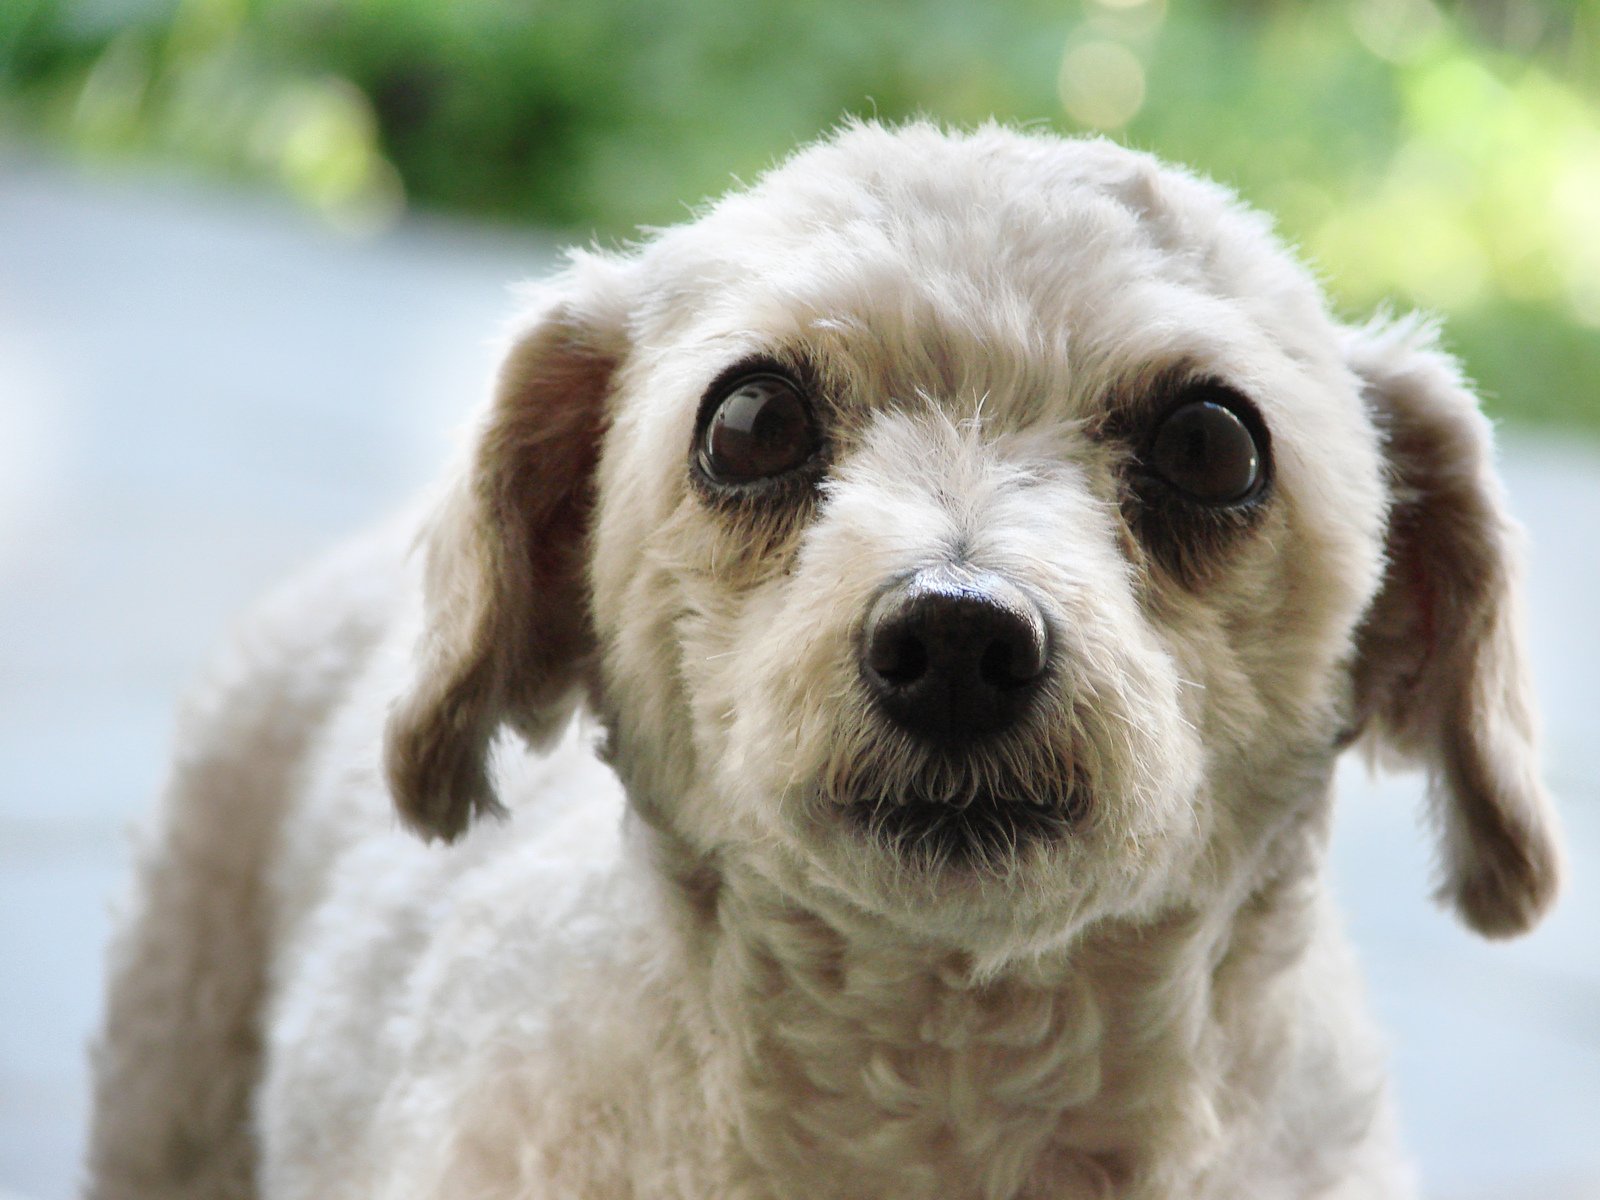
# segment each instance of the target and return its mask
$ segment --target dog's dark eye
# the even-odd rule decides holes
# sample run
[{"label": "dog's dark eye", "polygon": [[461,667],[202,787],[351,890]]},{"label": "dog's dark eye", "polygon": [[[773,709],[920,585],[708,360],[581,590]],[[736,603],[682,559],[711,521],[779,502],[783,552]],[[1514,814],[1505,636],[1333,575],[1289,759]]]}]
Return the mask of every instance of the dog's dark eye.
[{"label": "dog's dark eye", "polygon": [[806,402],[794,384],[780,375],[758,374],[737,380],[719,401],[704,429],[700,454],[702,468],[713,481],[735,484],[751,482],[784,474],[805,464],[817,449],[818,439]]},{"label": "dog's dark eye", "polygon": [[1194,389],[1193,397],[1170,411],[1156,431],[1146,458],[1148,469],[1185,495],[1209,505],[1229,505],[1248,499],[1259,489],[1263,476],[1261,449],[1248,424],[1227,402],[1230,393],[1221,388],[1201,387]]}]

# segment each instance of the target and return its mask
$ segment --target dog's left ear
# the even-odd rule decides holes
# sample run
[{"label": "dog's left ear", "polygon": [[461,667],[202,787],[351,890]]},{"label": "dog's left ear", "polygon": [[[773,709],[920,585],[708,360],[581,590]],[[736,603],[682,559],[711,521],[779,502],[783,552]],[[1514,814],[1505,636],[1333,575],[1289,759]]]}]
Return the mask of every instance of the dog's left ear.
[{"label": "dog's left ear", "polygon": [[1365,385],[1368,406],[1386,449],[1391,489],[1384,581],[1358,635],[1354,699],[1370,745],[1378,754],[1426,768],[1431,817],[1439,835],[1442,877],[1438,894],[1468,925],[1490,937],[1510,936],[1532,928],[1559,891],[1561,859],[1555,813],[1540,781],[1534,701],[1522,643],[1517,529],[1507,515],[1493,465],[1490,426],[1452,359],[1438,350],[1431,326],[1411,320],[1371,325],[1350,333],[1345,356]]},{"label": "dog's left ear", "polygon": [[537,745],[562,730],[594,660],[585,557],[595,466],[612,374],[625,352],[625,316],[617,266],[599,256],[584,256],[543,292],[500,369],[494,397],[475,439],[471,456],[424,532],[424,627],[410,684],[391,712],[386,730],[385,765],[394,801],[401,817],[424,837],[456,838],[475,814],[502,811],[488,778],[487,757],[495,732],[506,722]]}]

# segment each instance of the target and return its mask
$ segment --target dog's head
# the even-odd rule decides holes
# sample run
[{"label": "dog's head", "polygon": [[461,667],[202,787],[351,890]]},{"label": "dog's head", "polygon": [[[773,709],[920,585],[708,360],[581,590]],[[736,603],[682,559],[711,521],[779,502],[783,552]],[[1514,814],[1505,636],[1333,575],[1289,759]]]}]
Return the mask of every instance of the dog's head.
[{"label": "dog's head", "polygon": [[1559,871],[1551,816],[1537,776],[1532,715],[1517,629],[1514,542],[1491,471],[1488,427],[1453,366],[1416,322],[1342,328],[1265,223],[1220,189],[1116,146],[988,130],[958,137],[921,127],[853,127],[626,256],[582,255],[543,294],[507,361],[472,463],[430,531],[427,636],[389,731],[389,772],[400,811],[424,833],[454,837],[475,812],[497,808],[483,761],[503,722],[536,742],[562,725],[578,697],[597,708],[637,809],[704,868],[762,872],[801,903],[840,905],[910,931],[1020,950],[1099,918],[1205,903],[1283,869],[1285,846],[1317,844],[1334,758],[1357,738],[1428,769],[1446,899],[1479,931],[1503,935],[1529,927],[1553,896]]}]

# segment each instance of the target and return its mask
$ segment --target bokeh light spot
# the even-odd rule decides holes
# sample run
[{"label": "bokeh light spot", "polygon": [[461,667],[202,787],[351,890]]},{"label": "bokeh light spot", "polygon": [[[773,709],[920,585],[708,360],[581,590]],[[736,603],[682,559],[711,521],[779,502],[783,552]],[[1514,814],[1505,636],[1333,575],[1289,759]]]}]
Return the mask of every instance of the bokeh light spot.
[{"label": "bokeh light spot", "polygon": [[1145,72],[1140,60],[1126,46],[1110,41],[1089,41],[1070,47],[1063,58],[1058,82],[1061,101],[1068,115],[1080,125],[1099,130],[1119,129],[1127,124],[1142,108],[1146,95]]}]

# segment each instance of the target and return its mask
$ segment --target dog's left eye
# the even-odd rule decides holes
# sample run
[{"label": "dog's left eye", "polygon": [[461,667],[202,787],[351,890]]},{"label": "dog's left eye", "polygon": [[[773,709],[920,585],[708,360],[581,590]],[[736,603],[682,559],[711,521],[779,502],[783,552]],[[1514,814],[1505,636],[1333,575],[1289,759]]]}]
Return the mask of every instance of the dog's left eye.
[{"label": "dog's left eye", "polygon": [[1263,458],[1256,437],[1225,389],[1202,386],[1192,389],[1190,396],[1166,416],[1156,431],[1148,453],[1148,467],[1162,479],[1190,497],[1210,505],[1234,505],[1255,496],[1263,481]]},{"label": "dog's left eye", "polygon": [[780,375],[758,374],[735,381],[716,405],[701,437],[700,464],[706,475],[716,482],[734,484],[749,483],[782,475],[807,463],[818,448],[818,439],[806,402],[795,385]]}]

